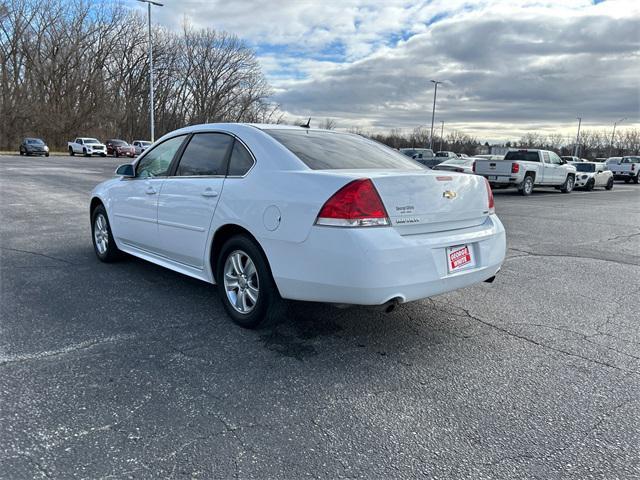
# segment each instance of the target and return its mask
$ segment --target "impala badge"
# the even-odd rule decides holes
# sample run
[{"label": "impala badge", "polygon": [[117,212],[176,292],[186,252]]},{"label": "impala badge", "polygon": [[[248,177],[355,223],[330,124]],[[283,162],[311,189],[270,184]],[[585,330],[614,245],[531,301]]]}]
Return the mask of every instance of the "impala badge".
[{"label": "impala badge", "polygon": [[456,198],[457,195],[456,192],[449,190],[443,192],[443,197],[448,199],[452,199]]}]

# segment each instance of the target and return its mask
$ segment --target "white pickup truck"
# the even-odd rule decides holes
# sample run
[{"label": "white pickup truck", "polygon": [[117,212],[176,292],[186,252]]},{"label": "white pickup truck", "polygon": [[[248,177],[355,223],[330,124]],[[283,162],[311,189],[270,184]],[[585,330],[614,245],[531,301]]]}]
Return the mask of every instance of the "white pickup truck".
[{"label": "white pickup truck", "polygon": [[507,151],[504,160],[477,159],[474,164],[474,173],[485,177],[493,188],[501,188],[516,187],[522,195],[530,195],[535,186],[555,187],[565,193],[570,193],[574,189],[576,174],[576,168],[560,158],[556,153],[547,150],[529,149]]},{"label": "white pickup truck", "polygon": [[105,157],[107,153],[106,146],[94,138],[84,137],[79,137],[72,142],[68,142],[68,150],[70,155],[74,156],[76,153],[86,155],[84,156],[99,155]]},{"label": "white pickup truck", "polygon": [[637,185],[640,181],[640,156],[625,156],[621,158],[618,157],[617,161],[607,161],[607,166],[614,176],[614,180],[624,180],[626,184],[632,181]]}]

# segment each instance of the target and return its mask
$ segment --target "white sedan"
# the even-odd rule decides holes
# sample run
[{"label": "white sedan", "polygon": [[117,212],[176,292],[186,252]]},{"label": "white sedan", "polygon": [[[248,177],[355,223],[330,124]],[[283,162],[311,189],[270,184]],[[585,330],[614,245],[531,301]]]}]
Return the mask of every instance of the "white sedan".
[{"label": "white sedan", "polygon": [[187,127],[168,134],[153,144],[134,163],[118,166],[116,178],[101,183],[92,191],[90,207],[93,244],[98,258],[109,263],[125,252],[218,286],[218,291],[229,316],[240,325],[252,328],[276,316],[283,299],[391,307],[486,281],[492,281],[505,258],[505,229],[494,212],[493,196],[487,181],[479,176],[428,170],[400,153],[378,143],[353,134],[278,125],[212,124]]}]

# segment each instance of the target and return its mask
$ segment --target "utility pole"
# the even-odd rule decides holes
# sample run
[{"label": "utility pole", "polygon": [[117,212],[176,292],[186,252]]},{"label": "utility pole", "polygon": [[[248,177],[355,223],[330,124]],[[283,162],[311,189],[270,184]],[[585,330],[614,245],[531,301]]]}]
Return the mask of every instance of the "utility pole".
[{"label": "utility pole", "polygon": [[430,81],[435,84],[434,85],[434,89],[433,106],[431,123],[430,142],[430,149],[433,149],[433,134],[434,124],[435,110],[436,104],[437,88],[439,84],[444,83],[439,81],[433,80]]},{"label": "utility pole", "polygon": [[612,155],[612,151],[615,134],[616,126],[620,123],[621,123],[627,119],[627,117],[621,119],[616,122],[614,122],[612,135],[610,144],[609,153],[609,157],[613,156]]},{"label": "utility pole", "polygon": [[443,137],[444,121],[441,121],[441,131],[440,146],[439,150],[442,151],[443,141]]},{"label": "utility pole", "polygon": [[581,117],[577,117],[577,118],[579,121],[577,134],[576,141],[574,149],[574,157],[578,157],[579,148],[579,144],[580,132],[581,122],[582,118]]},{"label": "utility pole", "polygon": [[162,7],[164,4],[151,0],[137,0],[143,3],[147,3],[148,9],[148,32],[149,54],[149,77],[150,91],[149,95],[150,103],[150,128],[151,142],[155,142],[154,121],[154,88],[153,65],[152,37],[151,24],[151,5]]}]

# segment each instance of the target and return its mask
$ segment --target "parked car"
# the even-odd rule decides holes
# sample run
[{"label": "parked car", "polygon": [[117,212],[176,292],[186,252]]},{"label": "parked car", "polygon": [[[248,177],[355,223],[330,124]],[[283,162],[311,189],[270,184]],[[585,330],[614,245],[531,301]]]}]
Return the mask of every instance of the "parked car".
[{"label": "parked car", "polygon": [[143,152],[149,147],[151,146],[152,142],[140,140],[135,140],[132,144],[135,149],[135,155],[139,155]]},{"label": "parked car", "polygon": [[603,187],[607,190],[612,190],[614,183],[613,173],[605,168],[604,163],[592,162],[575,162],[576,173],[575,188],[584,188],[589,191],[590,191],[598,187]]},{"label": "parked car", "polygon": [[106,146],[94,138],[84,137],[78,137],[72,142],[68,142],[69,155],[73,156],[77,153],[87,156],[95,155],[106,156]]},{"label": "parked car", "polygon": [[451,158],[458,158],[458,156],[455,152],[449,151],[437,151],[435,155],[436,157],[444,159]]},{"label": "parked car", "polygon": [[21,156],[28,155],[43,155],[47,157],[49,156],[49,148],[43,140],[38,138],[24,138],[21,143],[19,148],[19,152]]},{"label": "parked car", "polygon": [[404,148],[399,150],[403,154],[408,156],[419,163],[429,168],[432,168],[436,165],[440,163],[443,159],[436,158],[435,155],[431,149],[417,148]]},{"label": "parked car", "polygon": [[250,329],[276,317],[283,299],[358,305],[377,305],[389,310],[397,305],[494,279],[505,257],[505,231],[494,211],[493,195],[487,181],[479,176],[429,171],[393,149],[354,134],[277,125],[209,124],[188,127],[166,134],[132,164],[121,165],[116,171],[118,177],[99,184],[92,192],[90,204],[92,236],[95,253],[101,261],[110,262],[122,251],[218,286],[219,297],[232,320]]},{"label": "parked car", "polygon": [[507,152],[503,160],[494,161],[481,159],[476,160],[474,164],[475,173],[488,179],[492,187],[516,187],[522,195],[529,195],[533,192],[534,186],[549,186],[559,188],[564,194],[572,191],[575,183],[576,167],[561,159],[556,153],[547,150],[527,149]]},{"label": "parked car", "polygon": [[624,180],[626,184],[632,181],[637,185],[640,181],[640,156],[625,156],[623,157],[614,157],[611,159],[607,160],[607,167],[612,171],[615,180]]},{"label": "parked car", "polygon": [[473,173],[473,165],[476,159],[472,157],[465,158],[449,159],[433,167],[434,170],[440,170],[453,171],[463,173]]},{"label": "parked car", "polygon": [[105,143],[107,150],[107,155],[113,155],[117,157],[124,156],[133,157],[137,154],[134,146],[130,145],[125,141],[118,139],[108,139]]}]

